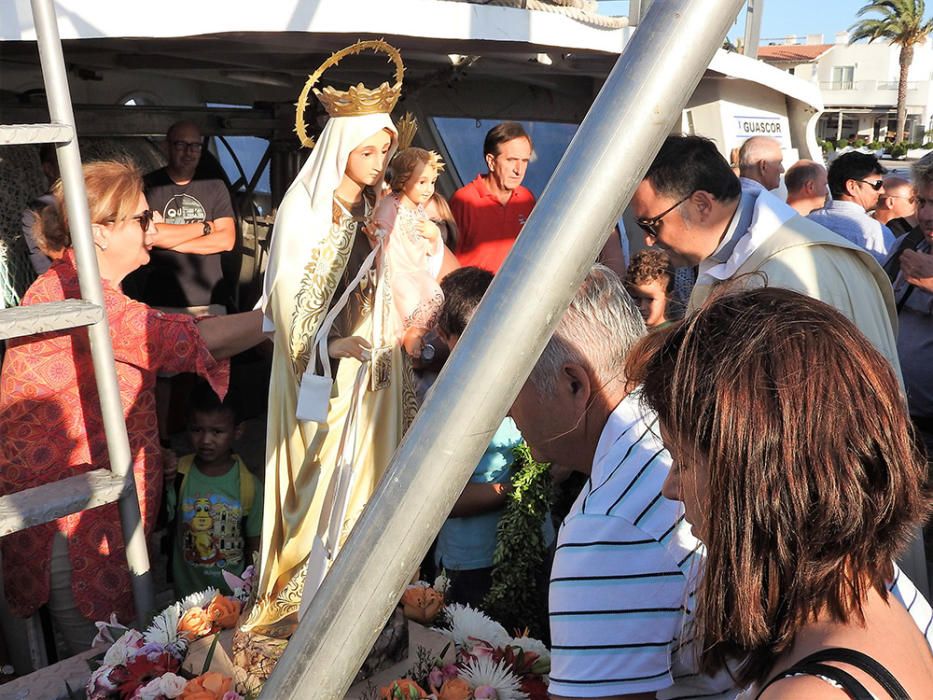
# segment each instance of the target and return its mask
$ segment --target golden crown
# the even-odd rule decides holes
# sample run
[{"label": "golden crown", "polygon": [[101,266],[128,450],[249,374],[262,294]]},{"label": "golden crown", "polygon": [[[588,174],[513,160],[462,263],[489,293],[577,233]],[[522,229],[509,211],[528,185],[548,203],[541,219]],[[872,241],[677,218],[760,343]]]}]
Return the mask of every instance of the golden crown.
[{"label": "golden crown", "polygon": [[[333,54],[321,64],[315,72],[310,75],[299,96],[296,106],[296,132],[302,145],[311,148],[315,141],[308,135],[304,115],[310,93],[313,92],[331,117],[348,116],[383,113],[390,114],[401,94],[404,67],[399,51],[382,40],[360,41]],[[390,86],[388,82],[384,82],[375,89],[369,89],[360,83],[343,92],[327,85],[321,91],[313,87],[328,69],[335,66],[346,56],[358,54],[367,49],[383,52],[388,56],[389,62],[395,65],[395,84]]]}]

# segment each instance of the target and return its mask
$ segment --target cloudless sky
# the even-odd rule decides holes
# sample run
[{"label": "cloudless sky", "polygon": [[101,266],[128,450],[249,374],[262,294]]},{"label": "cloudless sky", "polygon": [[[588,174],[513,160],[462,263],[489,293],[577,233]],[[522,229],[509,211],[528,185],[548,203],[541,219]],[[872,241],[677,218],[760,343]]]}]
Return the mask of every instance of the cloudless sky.
[{"label": "cloudless sky", "polygon": [[[858,9],[868,3],[864,0],[759,0],[759,5],[763,5],[761,32],[762,43],[767,43],[767,39],[778,40],[788,35],[796,35],[801,43],[807,34],[823,34],[825,43],[833,43],[836,32],[847,30],[858,19],[856,15]],[[628,0],[604,0],[599,3],[601,12],[605,14],[627,14]],[[738,22],[729,30],[728,37],[734,41],[744,36],[745,20],[745,9],[739,15]]]}]

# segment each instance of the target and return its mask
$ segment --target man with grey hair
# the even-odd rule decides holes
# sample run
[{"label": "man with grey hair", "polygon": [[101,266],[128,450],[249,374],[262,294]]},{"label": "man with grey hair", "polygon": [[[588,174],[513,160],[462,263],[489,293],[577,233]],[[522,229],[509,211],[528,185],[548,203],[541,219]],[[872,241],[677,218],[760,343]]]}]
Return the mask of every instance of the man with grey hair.
[{"label": "man with grey hair", "polygon": [[884,178],[883,195],[880,196],[872,217],[889,228],[896,238],[909,232],[917,226],[916,207],[916,201],[912,184],[908,179],[895,175],[889,175]]},{"label": "man with grey hair", "polygon": [[933,348],[933,255],[930,248],[933,243],[933,158],[928,156],[913,165],[913,184],[916,197],[918,225],[916,229],[899,240],[892,259],[897,259],[898,267],[893,283],[900,329],[897,340],[897,345],[911,416],[924,439],[929,454],[933,455],[933,364],[930,359]]},{"label": "man with grey hair", "polygon": [[779,142],[768,136],[756,136],[748,139],[742,144],[739,153],[739,174],[743,190],[757,191],[762,189],[771,190],[777,189],[780,184],[780,176],[784,171],[783,162],[783,156]]},{"label": "man with grey hair", "polygon": [[512,407],[511,414],[536,459],[568,467],[586,474],[589,479],[561,526],[552,569],[549,599],[552,646],[550,693],[552,698],[600,697],[661,698],[701,696],[705,698],[733,697],[736,689],[726,673],[711,677],[697,673],[685,610],[696,586],[691,577],[701,550],[684,519],[682,504],[662,498],[661,487],[671,466],[671,457],[662,444],[656,417],[642,407],[637,392],[628,387],[623,367],[627,353],[646,331],[640,314],[615,274],[599,264],[588,274]]}]

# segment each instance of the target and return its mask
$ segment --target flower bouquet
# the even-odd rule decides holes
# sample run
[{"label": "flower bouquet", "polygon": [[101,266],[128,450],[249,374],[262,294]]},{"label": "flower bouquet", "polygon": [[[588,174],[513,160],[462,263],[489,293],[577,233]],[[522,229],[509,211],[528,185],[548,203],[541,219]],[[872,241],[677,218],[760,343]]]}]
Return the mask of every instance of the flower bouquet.
[{"label": "flower bouquet", "polygon": [[419,700],[426,697],[435,700],[547,700],[548,674],[550,670],[550,654],[543,643],[524,634],[516,637],[510,636],[503,626],[472,607],[456,604],[444,607],[442,598],[444,582],[440,579],[433,587],[424,582],[413,583],[403,594],[402,603],[407,617],[414,623],[437,623],[428,633],[434,635],[434,641],[427,646],[417,645],[416,661],[401,678],[397,677],[370,696],[382,700]]},{"label": "flower bouquet", "polygon": [[[85,687],[88,700],[159,700],[179,698],[183,700],[244,700],[233,688],[233,680],[230,676],[210,670],[220,631],[235,627],[243,603],[250,594],[251,566],[241,578],[225,574],[234,592],[234,596],[223,596],[215,588],[193,594],[168,607],[158,614],[144,633],[122,626],[113,615],[109,622],[96,622],[99,632],[93,643],[106,642],[110,644]],[[186,662],[194,647],[200,644],[208,641],[210,646],[200,672],[195,674]]]}]

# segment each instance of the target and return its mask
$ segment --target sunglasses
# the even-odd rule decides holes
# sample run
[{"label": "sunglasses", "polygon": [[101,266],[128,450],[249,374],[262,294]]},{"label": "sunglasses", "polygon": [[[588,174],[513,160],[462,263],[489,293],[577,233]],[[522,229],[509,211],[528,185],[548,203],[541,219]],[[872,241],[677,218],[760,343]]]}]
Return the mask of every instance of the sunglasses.
[{"label": "sunglasses", "polygon": [[651,218],[640,218],[636,219],[636,223],[644,232],[648,236],[654,240],[658,238],[658,226],[666,215],[667,215],[691,197],[693,193],[692,192],[680,200],[663,212],[656,216]]},{"label": "sunglasses", "polygon": [[154,212],[147,209],[139,215],[130,217],[138,222],[144,235],[148,231],[153,220]]},{"label": "sunglasses", "polygon": [[884,184],[883,180],[869,181],[862,179],[857,179],[857,181],[868,185],[875,191],[879,191],[883,188]]}]

